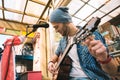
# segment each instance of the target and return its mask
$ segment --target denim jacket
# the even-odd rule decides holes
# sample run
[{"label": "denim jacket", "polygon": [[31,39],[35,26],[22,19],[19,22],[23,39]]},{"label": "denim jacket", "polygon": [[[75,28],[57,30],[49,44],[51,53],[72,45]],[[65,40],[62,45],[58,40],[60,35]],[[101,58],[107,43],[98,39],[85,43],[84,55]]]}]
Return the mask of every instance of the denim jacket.
[{"label": "denim jacket", "polygon": [[[111,80],[110,76],[102,70],[100,65],[96,60],[89,52],[87,47],[85,46],[80,45],[82,44],[77,44],[77,51],[81,67],[87,76],[92,80]],[[67,37],[63,37],[60,41],[59,45],[56,51],[56,53],[59,57],[60,53],[63,53],[65,49],[67,43],[66,38]],[[97,32],[99,31],[96,31],[92,33],[95,35],[95,39],[97,40],[101,40],[105,46],[106,46],[104,38],[102,37],[100,33]]]}]

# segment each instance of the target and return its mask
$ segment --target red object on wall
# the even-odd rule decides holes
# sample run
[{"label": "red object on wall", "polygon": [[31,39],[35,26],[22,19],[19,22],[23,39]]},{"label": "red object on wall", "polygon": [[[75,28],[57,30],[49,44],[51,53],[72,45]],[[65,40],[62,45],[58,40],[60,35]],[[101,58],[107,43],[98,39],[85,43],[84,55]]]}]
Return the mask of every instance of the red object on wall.
[{"label": "red object on wall", "polygon": [[15,72],[15,55],[12,50],[12,48],[13,46],[22,44],[24,40],[22,36],[20,37],[16,36],[12,37],[14,38],[8,39],[4,42],[4,49],[1,60],[1,76],[0,74],[1,78],[0,80],[15,80],[16,73]]},{"label": "red object on wall", "polygon": [[21,76],[20,80],[42,80],[42,75],[41,71],[28,71],[24,73],[21,75]]},{"label": "red object on wall", "polygon": [[4,27],[0,27],[0,33],[4,33],[5,32],[5,28]]}]

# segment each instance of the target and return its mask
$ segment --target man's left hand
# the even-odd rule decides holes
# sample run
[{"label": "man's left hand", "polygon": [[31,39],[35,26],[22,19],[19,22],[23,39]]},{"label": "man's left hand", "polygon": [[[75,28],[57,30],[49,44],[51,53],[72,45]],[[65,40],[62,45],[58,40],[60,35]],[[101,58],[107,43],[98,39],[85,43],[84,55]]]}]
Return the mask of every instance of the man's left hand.
[{"label": "man's left hand", "polygon": [[104,45],[100,40],[96,40],[91,36],[89,36],[85,41],[84,43],[86,43],[84,44],[88,46],[88,49],[92,56],[93,56],[98,60],[103,61],[107,59],[107,54],[108,56],[107,51],[107,49]]}]

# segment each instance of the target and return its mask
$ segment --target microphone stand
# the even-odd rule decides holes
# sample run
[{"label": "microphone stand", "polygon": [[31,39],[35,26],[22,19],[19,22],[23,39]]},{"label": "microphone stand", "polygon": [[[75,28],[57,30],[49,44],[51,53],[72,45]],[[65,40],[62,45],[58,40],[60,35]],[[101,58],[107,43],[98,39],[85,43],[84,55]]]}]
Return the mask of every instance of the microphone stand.
[{"label": "microphone stand", "polygon": [[[30,35],[33,31],[34,33],[37,29],[38,28],[33,28],[29,33],[28,28],[30,28],[29,25],[27,25],[26,32],[25,38],[26,37],[27,39],[28,35]],[[22,61],[24,57],[23,50],[23,48],[21,52],[22,54]],[[22,48],[24,46],[23,44]],[[22,64],[24,64],[23,62]],[[24,44],[25,44],[25,43],[24,42]]]},{"label": "microphone stand", "polygon": [[[34,33],[37,29],[38,28],[34,28],[29,32],[28,33],[29,24],[26,29],[26,33],[25,37],[27,38],[29,34],[30,35],[33,31]],[[22,57],[23,55],[23,49],[22,51]],[[25,45],[25,42],[24,43]]]}]

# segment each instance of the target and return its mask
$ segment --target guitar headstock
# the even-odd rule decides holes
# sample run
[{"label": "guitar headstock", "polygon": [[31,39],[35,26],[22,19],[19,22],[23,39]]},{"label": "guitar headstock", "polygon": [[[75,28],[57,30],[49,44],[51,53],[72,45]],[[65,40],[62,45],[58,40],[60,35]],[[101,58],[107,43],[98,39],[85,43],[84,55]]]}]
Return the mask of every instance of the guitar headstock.
[{"label": "guitar headstock", "polygon": [[82,41],[87,37],[93,33],[97,28],[98,24],[99,24],[101,19],[97,17],[92,17],[84,27],[81,27],[83,28],[79,30],[74,39],[75,43],[81,42]]},{"label": "guitar headstock", "polygon": [[90,30],[88,31],[94,32],[97,28],[98,24],[99,24],[101,19],[97,17],[92,17],[88,22],[86,25],[86,26],[83,27],[84,30],[84,28]]}]

